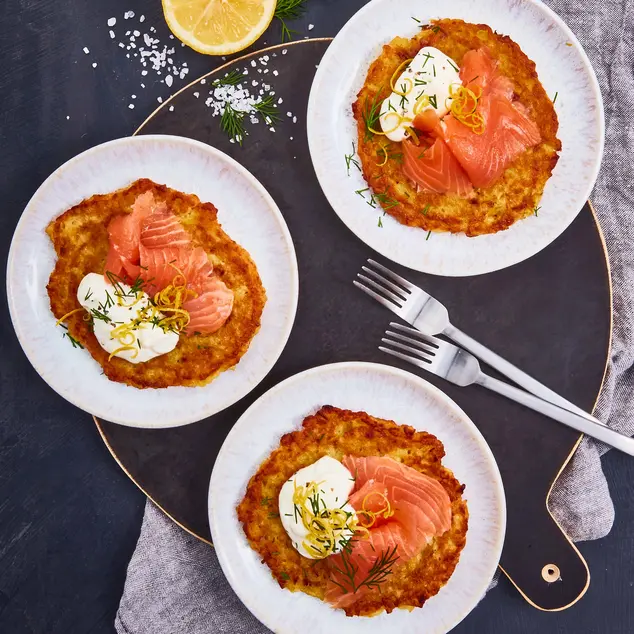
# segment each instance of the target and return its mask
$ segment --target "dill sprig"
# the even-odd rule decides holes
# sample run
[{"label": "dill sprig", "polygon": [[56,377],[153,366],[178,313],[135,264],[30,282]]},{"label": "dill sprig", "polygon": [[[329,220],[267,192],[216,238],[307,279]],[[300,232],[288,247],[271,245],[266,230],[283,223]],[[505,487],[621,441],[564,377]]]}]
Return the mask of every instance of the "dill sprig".
[{"label": "dill sprig", "polygon": [[238,142],[241,146],[245,135],[244,122],[245,112],[234,109],[231,105],[226,103],[221,118],[221,127],[226,134],[232,139]]},{"label": "dill sprig", "polygon": [[244,72],[234,69],[229,72],[223,77],[215,79],[211,85],[215,87],[226,85],[230,85],[234,86],[240,83],[244,78]]},{"label": "dill sprig", "polygon": [[255,110],[263,116],[267,124],[278,122],[280,119],[278,108],[273,95],[269,94],[253,106]]},{"label": "dill sprig", "polygon": [[288,27],[287,20],[294,20],[300,18],[306,11],[306,0],[278,0],[275,12],[274,17],[278,19],[281,25],[281,41],[283,42],[292,40],[292,34],[296,33],[296,31]]},{"label": "dill sprig", "polygon": [[352,164],[361,172],[361,168],[359,162],[355,157],[356,149],[353,141],[352,143],[352,153],[344,155],[346,166],[347,171],[347,175],[350,176],[350,168]]},{"label": "dill sprig", "polygon": [[383,85],[377,92],[371,102],[368,102],[368,98],[366,97],[362,113],[362,116],[366,127],[365,140],[368,141],[374,133],[375,125],[379,120],[381,115],[381,106],[382,100],[380,99],[380,95],[383,89]]},{"label": "dill sprig", "polygon": [[352,548],[352,542],[348,541],[341,552],[340,565],[332,564],[332,569],[340,575],[338,580],[334,579],[331,574],[331,581],[341,588],[344,593],[355,593],[364,586],[371,590],[379,587],[387,578],[392,572],[392,568],[399,558],[396,553],[397,547],[383,551],[377,556],[366,577],[357,583],[355,578],[359,568],[351,561],[350,556]]},{"label": "dill sprig", "polygon": [[68,338],[74,348],[77,348],[84,349],[84,346],[67,331],[63,333],[63,339],[64,337]]},{"label": "dill sprig", "polygon": [[538,206],[533,209],[534,214],[537,218],[538,215],[538,212],[541,208],[541,206]]}]

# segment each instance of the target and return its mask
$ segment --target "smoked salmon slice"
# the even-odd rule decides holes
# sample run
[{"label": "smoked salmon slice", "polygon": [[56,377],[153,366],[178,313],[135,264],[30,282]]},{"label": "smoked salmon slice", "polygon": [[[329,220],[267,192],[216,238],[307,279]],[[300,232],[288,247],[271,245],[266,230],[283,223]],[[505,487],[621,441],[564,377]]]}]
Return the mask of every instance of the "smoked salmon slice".
[{"label": "smoked salmon slice", "polygon": [[442,124],[445,139],[451,151],[465,171],[475,187],[486,187],[495,182],[515,159],[527,149],[539,143],[541,139],[538,127],[521,104],[513,100],[513,90],[512,83],[498,71],[497,65],[485,48],[470,51],[465,54],[460,72],[460,77],[464,86],[476,91],[481,91],[476,111],[481,115],[484,123],[483,133],[479,134],[450,114],[443,119]]},{"label": "smoked salmon slice", "polygon": [[228,320],[233,308],[234,294],[214,273],[208,254],[202,247],[194,246],[189,235],[177,218],[163,202],[157,202],[150,191],[138,196],[133,205],[131,213],[118,215],[108,225],[109,247],[104,273],[108,279],[112,275],[131,284],[140,279],[144,281],[143,289],[151,298],[170,285],[186,285],[192,297],[181,306],[189,312],[190,318],[185,334],[214,333]]},{"label": "smoked salmon slice", "polygon": [[450,193],[465,195],[472,191],[472,185],[466,173],[443,139],[437,137],[430,146],[426,147],[422,145],[418,146],[409,140],[403,141],[402,148],[404,157],[403,170],[404,174],[414,182],[423,190],[443,194]]},{"label": "smoked salmon slice", "polygon": [[144,247],[156,249],[180,247],[188,247],[191,242],[189,236],[180,223],[174,214],[164,207],[155,211],[149,216],[144,219],[141,231],[140,242]]},{"label": "smoked salmon slice", "polygon": [[134,281],[139,275],[139,248],[142,222],[156,210],[160,210],[165,204],[157,205],[152,192],[146,192],[139,195],[133,204],[131,213],[115,216],[108,225],[109,245],[109,251],[106,262],[105,270],[126,281]]},{"label": "smoked salmon slice", "polygon": [[190,334],[197,332],[204,333],[213,333],[222,327],[232,312],[234,295],[220,279],[216,276],[207,279],[201,293],[196,298],[189,300],[182,307],[189,312],[190,320],[187,329]]},{"label": "smoked salmon slice", "polygon": [[[352,539],[348,553],[343,553],[330,557],[330,578],[326,593],[326,600],[335,607],[348,607],[373,587],[361,582],[372,577],[383,557],[390,557],[394,560],[392,565],[400,565],[418,554],[433,538],[446,532],[451,526],[451,502],[448,494],[438,481],[388,457],[358,457],[346,456],[342,462],[355,478],[355,487],[348,501],[358,513],[359,520],[362,525],[369,524],[368,532],[360,531]],[[379,515],[371,522],[366,522],[367,517],[360,511],[380,512],[389,508],[390,512]]]}]

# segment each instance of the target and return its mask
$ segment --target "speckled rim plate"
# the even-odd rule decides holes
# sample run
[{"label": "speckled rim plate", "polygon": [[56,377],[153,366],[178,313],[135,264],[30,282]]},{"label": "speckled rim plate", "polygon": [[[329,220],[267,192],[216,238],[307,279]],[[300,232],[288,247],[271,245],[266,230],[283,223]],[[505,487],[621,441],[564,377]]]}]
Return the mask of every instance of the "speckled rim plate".
[{"label": "speckled rim plate", "polygon": [[[354,15],[338,34],[323,57],[316,74],[309,99],[307,125],[310,153],[319,182],[332,207],[342,220],[360,239],[387,258],[419,271],[446,276],[467,276],[490,272],[521,262],[542,250],[565,230],[585,204],[597,177],[604,145],[604,114],[599,86],[589,60],[573,33],[553,11],[537,0],[490,0],[478,2],[471,0],[373,0]],[[536,64],[540,80],[552,99],[557,92],[556,108],[560,125],[558,134],[563,146],[559,161],[545,189],[539,214],[517,222],[508,230],[492,235],[469,238],[462,234],[433,233],[428,241],[423,230],[404,226],[388,215],[382,218],[383,229],[378,226],[379,210],[370,208],[355,191],[368,186],[354,167],[348,177],[344,158],[358,138],[351,108],[364,81],[369,65],[379,54],[382,46],[396,36],[412,37],[419,28],[413,17],[425,22],[435,18],[459,18],[469,22],[487,24],[499,33],[510,36]]]},{"label": "speckled rim plate", "polygon": [[[12,240],[7,269],[7,292],[11,317],[17,336],[29,360],[45,381],[62,396],[78,407],[102,419],[135,427],[158,428],[179,426],[206,418],[231,405],[250,392],[269,372],[285,346],[295,317],[298,297],[298,273],[296,255],[289,231],[277,205],[256,178],[229,156],[206,144],[177,136],[148,135],[114,140],[95,147],[75,157],[60,167],[41,185],[23,212]],[[57,256],[44,230],[49,222],[71,206],[94,194],[113,192],[143,176],[184,192],[197,194],[203,202],[212,202],[218,209],[218,219],[228,235],[247,250],[255,262],[267,293],[260,329],[246,353],[234,369],[224,372],[206,386],[193,388],[176,387],[141,390],[108,380],[86,350],[73,349],[56,325],[45,289]]]},{"label": "speckled rim plate", "polygon": [[[493,454],[475,425],[453,401],[435,386],[408,372],[380,364],[349,362],[317,367],[289,378],[265,393],[247,410],[231,430],[216,459],[209,487],[209,514],[211,533],[221,566],[232,588],[247,607],[261,622],[277,634],[296,634],[302,630],[315,634],[328,634],[339,631],[348,634],[410,634],[414,632],[441,634],[450,630],[470,612],[483,596],[496,570],[504,539],[506,510],[502,481]],[[235,509],[244,494],[248,481],[262,462],[278,444],[281,436],[299,428],[304,418],[326,404],[365,412],[433,433],[443,442],[446,452],[443,462],[466,487],[465,494],[470,514],[467,542],[455,571],[446,586],[421,609],[396,611],[374,617],[350,617],[315,598],[281,589],[249,544],[238,521]]]}]

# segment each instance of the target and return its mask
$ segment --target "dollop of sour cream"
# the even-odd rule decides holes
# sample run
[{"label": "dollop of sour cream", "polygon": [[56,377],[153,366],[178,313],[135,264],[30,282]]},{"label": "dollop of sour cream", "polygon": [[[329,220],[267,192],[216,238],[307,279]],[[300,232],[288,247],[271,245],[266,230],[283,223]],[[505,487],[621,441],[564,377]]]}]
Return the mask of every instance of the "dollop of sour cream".
[{"label": "dollop of sour cream", "polygon": [[449,57],[434,47],[423,47],[393,83],[395,89],[388,98],[383,101],[379,118],[382,129],[390,140],[396,142],[403,141],[407,136],[406,131],[417,114],[428,109],[434,109],[440,118],[448,112],[446,102],[450,95],[450,85],[462,85],[457,64]]},{"label": "dollop of sour cream", "polygon": [[113,329],[124,324],[130,324],[139,319],[141,311],[149,306],[149,296],[142,291],[133,292],[130,286],[123,283],[117,284],[116,288],[106,280],[102,274],[88,273],[78,287],[77,298],[82,307],[93,315],[94,333],[100,345],[108,352],[133,363],[142,363],[175,349],[179,339],[178,332],[165,331],[159,326],[147,321],[141,321],[128,331],[123,340],[112,336]]},{"label": "dollop of sour cream", "polygon": [[[354,487],[354,479],[346,467],[340,461],[328,456],[324,456],[312,464],[297,471],[283,486],[279,495],[279,514],[283,525],[292,542],[294,547],[302,556],[312,559],[322,558],[306,547],[304,543],[309,532],[305,526],[300,513],[295,509],[294,494],[296,486],[308,486],[312,483],[318,483],[319,501],[319,508],[340,509],[350,514],[350,518],[356,518],[355,510],[348,502],[349,495]],[[336,540],[336,546],[331,554],[342,551],[343,545],[353,536],[354,531],[346,528],[339,533]],[[307,500],[305,505],[308,512],[312,508]]]}]

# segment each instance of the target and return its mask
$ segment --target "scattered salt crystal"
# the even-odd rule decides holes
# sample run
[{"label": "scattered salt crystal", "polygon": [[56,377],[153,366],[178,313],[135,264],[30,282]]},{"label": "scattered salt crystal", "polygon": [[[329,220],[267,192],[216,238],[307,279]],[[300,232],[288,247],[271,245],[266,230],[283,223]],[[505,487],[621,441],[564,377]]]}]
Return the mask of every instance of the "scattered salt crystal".
[{"label": "scattered salt crystal", "polygon": [[199,92],[194,92],[193,94],[195,98],[199,98],[200,94]]},{"label": "scattered salt crystal", "polygon": [[96,68],[97,67],[97,63],[95,62],[93,62],[92,65],[93,68]]},{"label": "scattered salt crystal", "polygon": [[136,99],[136,95],[134,94],[132,94],[131,97],[132,99]]},{"label": "scattered salt crystal", "polygon": [[139,22],[142,23],[145,21],[145,16],[143,15],[141,15],[139,19]]},{"label": "scattered salt crystal", "polygon": [[285,114],[287,114],[287,118],[288,116],[289,118],[293,116],[292,114],[293,113],[289,111]]},{"label": "scattered salt crystal", "polygon": [[282,51],[282,55],[286,55],[287,53],[287,49],[283,49]]},{"label": "scattered salt crystal", "polygon": [[251,85],[255,87],[256,86],[258,86],[258,81],[256,80],[252,80]]},{"label": "scattered salt crystal", "polygon": [[126,19],[126,20],[134,17],[135,15],[134,11],[128,11],[124,13],[124,19]]},{"label": "scattered salt crystal", "polygon": [[275,128],[274,127],[270,127],[269,129],[271,132],[275,132]]},{"label": "scattered salt crystal", "polygon": [[171,75],[167,75],[165,78],[165,84],[169,87],[171,87],[173,83],[173,78]]},{"label": "scattered salt crystal", "polygon": [[172,112],[174,111],[174,107],[172,104],[169,108],[169,111]]},{"label": "scattered salt crystal", "polygon": [[163,101],[162,97],[158,96],[160,97],[157,97],[157,101],[160,103],[164,102]]},{"label": "scattered salt crystal", "polygon": [[134,109],[135,105],[134,107],[134,104],[129,104],[128,107],[130,109]]},{"label": "scattered salt crystal", "polygon": [[141,73],[142,76],[147,76],[148,72],[147,70],[142,70]]},{"label": "scattered salt crystal", "polygon": [[293,139],[292,135],[291,137],[288,138],[292,141]]},{"label": "scattered salt crystal", "polygon": [[115,34],[114,31],[110,30],[109,33],[109,34],[112,40],[113,39],[115,38]]},{"label": "scattered salt crystal", "polygon": [[283,103],[283,99],[280,97],[278,100],[278,104],[282,104]]},{"label": "scattered salt crystal", "polygon": [[204,85],[206,83],[206,79],[204,78],[202,79],[201,79],[200,83]]},{"label": "scattered salt crystal", "polygon": [[311,30],[313,30],[314,26],[313,24],[309,24],[308,27],[309,32]]},{"label": "scattered salt crystal", "polygon": [[145,88],[146,87],[144,83],[142,83],[140,84],[142,88]]},{"label": "scattered salt crystal", "polygon": [[255,60],[251,60],[251,65],[252,67],[256,67],[256,63]]},{"label": "scattered salt crystal", "polygon": [[120,48],[125,48],[125,45],[124,44],[120,42],[119,45]]},{"label": "scattered salt crystal", "polygon": [[68,114],[66,117],[67,120],[70,120],[70,116]]},{"label": "scattered salt crystal", "polygon": [[263,73],[264,71],[264,75],[265,74],[269,72],[269,69],[267,68],[265,69],[264,69]]},{"label": "scattered salt crystal", "polygon": [[279,74],[277,70],[273,70],[273,74],[274,76],[278,76]]},{"label": "scattered salt crystal", "polygon": [[133,33],[133,34],[135,37],[139,37],[141,34],[138,30],[134,30]]},{"label": "scattered salt crystal", "polygon": [[292,118],[293,123],[297,123],[297,117],[295,116],[293,116],[293,120]]},{"label": "scattered salt crystal", "polygon": [[109,27],[112,27],[116,25],[116,18],[114,17],[112,17],[108,19],[107,23]]},{"label": "scattered salt crystal", "polygon": [[84,46],[83,51],[85,54],[89,54],[90,51],[89,50],[86,46],[85,48]]}]

